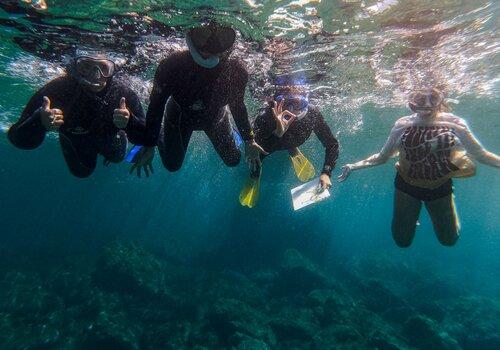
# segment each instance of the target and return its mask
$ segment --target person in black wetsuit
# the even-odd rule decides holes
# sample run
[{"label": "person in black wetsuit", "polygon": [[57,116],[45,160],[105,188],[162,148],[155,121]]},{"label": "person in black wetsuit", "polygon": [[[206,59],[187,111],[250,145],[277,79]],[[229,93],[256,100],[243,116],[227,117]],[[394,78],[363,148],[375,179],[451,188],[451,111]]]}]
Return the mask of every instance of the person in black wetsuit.
[{"label": "person in black wetsuit", "polygon": [[41,145],[47,132],[57,131],[65,160],[71,173],[81,178],[89,177],[95,169],[99,153],[105,158],[105,164],[121,162],[125,156],[127,145],[127,138],[134,143],[142,143],[145,130],[145,119],[142,107],[137,95],[123,83],[113,79],[115,68],[114,62],[97,53],[85,55],[78,53],[67,68],[67,74],[50,81],[31,98],[18,121],[8,130],[8,138],[14,146],[23,149],[34,149]]},{"label": "person in black wetsuit", "polygon": [[266,152],[255,142],[244,101],[245,90],[248,79],[248,74],[243,64],[238,59],[230,57],[231,49],[235,41],[236,34],[233,29],[210,22],[209,24],[191,29],[187,34],[186,39],[189,50],[176,52],[160,62],[156,72],[147,115],[146,127],[145,146],[131,170],[137,169],[137,173],[150,167],[154,152],[154,146],[158,146],[159,153],[163,164],[168,171],[178,171],[183,163],[192,133],[196,130],[203,130],[209,138],[217,152],[227,166],[233,167],[239,164],[241,154],[234,139],[227,105],[245,144],[247,161],[253,161]]},{"label": "person in black wetsuit", "polygon": [[[267,108],[263,109],[254,122],[255,138],[256,142],[270,154],[276,151],[285,150],[289,152],[296,175],[303,183],[314,177],[315,171],[313,166],[297,148],[308,140],[313,131],[325,148],[325,159],[319,182],[319,186],[324,190],[332,186],[330,178],[339,154],[339,143],[332,133],[330,128],[317,108],[310,105],[307,94],[299,84],[281,86],[275,94],[274,99]],[[259,161],[255,161],[250,164],[250,177],[240,194],[240,203],[251,208],[257,204],[262,166],[261,162],[268,154],[262,154]]]}]

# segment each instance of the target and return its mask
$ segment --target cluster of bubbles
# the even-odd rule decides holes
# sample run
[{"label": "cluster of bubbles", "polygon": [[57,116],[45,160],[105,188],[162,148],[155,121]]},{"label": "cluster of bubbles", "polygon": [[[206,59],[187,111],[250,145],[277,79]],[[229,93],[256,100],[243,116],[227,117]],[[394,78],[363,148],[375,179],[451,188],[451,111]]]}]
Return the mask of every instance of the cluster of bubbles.
[{"label": "cluster of bubbles", "polygon": [[[249,103],[253,111],[271,91],[278,76],[293,75],[305,78],[312,99],[319,107],[327,109],[346,133],[356,133],[363,125],[360,109],[367,104],[383,107],[399,108],[404,106],[408,93],[416,88],[432,85],[442,87],[450,97],[458,98],[467,93],[491,99],[498,91],[498,43],[494,38],[498,30],[494,22],[500,6],[497,2],[481,1],[469,2],[445,0],[438,1],[388,0],[378,1],[326,0],[298,0],[277,2],[250,0],[241,0],[233,2],[196,6],[190,9],[170,1],[146,1],[130,2],[134,9],[144,8],[144,12],[110,13],[96,21],[100,23],[110,22],[106,30],[94,32],[82,29],[79,38],[91,37],[90,42],[123,43],[106,47],[124,62],[124,74],[146,102],[157,62],[176,50],[185,48],[182,31],[204,18],[212,17],[234,26],[240,31],[234,53],[247,63],[251,79],[249,86]],[[36,52],[24,52],[12,58],[7,64],[6,72],[36,85],[59,74],[61,69],[56,60],[50,60]],[[51,40],[55,40],[54,32],[68,33],[64,26],[56,26],[51,31]],[[48,22],[65,22],[59,18],[47,18]],[[109,10],[109,4],[104,1],[103,6]]]}]

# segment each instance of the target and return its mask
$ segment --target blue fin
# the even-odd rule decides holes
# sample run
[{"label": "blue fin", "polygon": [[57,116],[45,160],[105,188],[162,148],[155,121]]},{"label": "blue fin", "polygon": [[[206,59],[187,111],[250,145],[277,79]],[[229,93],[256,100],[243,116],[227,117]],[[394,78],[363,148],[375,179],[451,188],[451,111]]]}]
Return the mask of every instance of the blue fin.
[{"label": "blue fin", "polygon": [[126,157],[126,161],[130,163],[135,163],[137,155],[139,152],[143,147],[144,146],[140,146],[136,145],[130,150]]}]

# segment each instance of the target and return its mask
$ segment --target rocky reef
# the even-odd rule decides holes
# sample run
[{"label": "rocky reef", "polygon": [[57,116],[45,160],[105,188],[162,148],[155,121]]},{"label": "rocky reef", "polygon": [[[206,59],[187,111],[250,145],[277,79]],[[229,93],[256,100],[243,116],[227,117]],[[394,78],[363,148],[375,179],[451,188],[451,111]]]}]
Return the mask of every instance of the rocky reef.
[{"label": "rocky reef", "polygon": [[352,261],[343,268],[332,270],[322,268],[295,249],[285,250],[279,266],[244,274],[237,271],[204,269],[199,266],[173,263],[134,244],[114,243],[105,248],[100,258],[89,263],[58,266],[42,273],[38,271],[22,271],[4,267],[1,274],[0,303],[0,349],[227,349],[250,350],[279,349],[374,349],[386,350],[407,349],[483,349],[500,349],[500,305],[497,298],[474,295],[467,291],[449,285],[437,277],[406,266],[393,266],[389,261]]}]

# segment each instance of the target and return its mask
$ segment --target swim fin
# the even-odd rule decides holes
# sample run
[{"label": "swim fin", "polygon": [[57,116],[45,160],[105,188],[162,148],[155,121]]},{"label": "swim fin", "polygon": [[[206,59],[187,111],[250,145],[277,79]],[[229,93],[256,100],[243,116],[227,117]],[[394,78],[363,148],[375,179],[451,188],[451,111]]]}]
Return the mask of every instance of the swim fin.
[{"label": "swim fin", "polygon": [[260,177],[254,178],[249,177],[247,181],[242,189],[240,193],[239,200],[241,205],[246,207],[252,208],[256,205],[259,197],[260,183]]},{"label": "swim fin", "polygon": [[295,173],[299,180],[303,182],[307,182],[315,176],[315,168],[307,158],[297,149],[297,155],[290,155],[290,156]]}]

